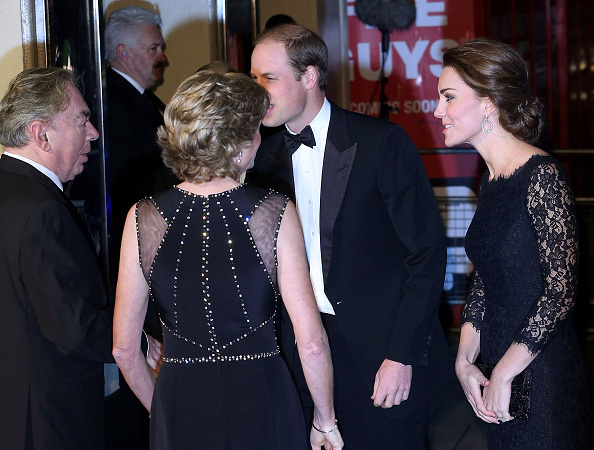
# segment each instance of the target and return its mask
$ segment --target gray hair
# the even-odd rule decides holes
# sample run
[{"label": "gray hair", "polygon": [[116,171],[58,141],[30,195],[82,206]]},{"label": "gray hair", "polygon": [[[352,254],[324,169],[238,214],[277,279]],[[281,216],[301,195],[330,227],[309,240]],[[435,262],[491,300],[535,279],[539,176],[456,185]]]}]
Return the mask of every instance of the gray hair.
[{"label": "gray hair", "polygon": [[51,123],[55,115],[69,106],[70,99],[66,88],[71,85],[80,90],[81,83],[79,78],[73,71],[55,67],[46,67],[25,70],[16,76],[11,82],[5,95],[0,102],[0,142],[7,147],[20,148],[26,146],[31,138],[28,125],[37,120],[47,123]]},{"label": "gray hair", "polygon": [[134,48],[136,41],[137,27],[147,24],[155,26],[160,28],[162,23],[160,15],[138,6],[130,6],[128,7],[116,10],[109,16],[105,30],[104,36],[105,40],[105,56],[108,62],[112,62],[116,57],[116,50],[118,45],[123,44]]}]

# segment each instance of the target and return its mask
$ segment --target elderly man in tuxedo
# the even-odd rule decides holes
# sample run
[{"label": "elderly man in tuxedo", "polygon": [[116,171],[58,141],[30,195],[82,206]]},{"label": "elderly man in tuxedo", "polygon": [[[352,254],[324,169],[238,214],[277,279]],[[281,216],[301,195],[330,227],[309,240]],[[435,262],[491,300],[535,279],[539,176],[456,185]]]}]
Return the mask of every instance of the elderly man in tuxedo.
[{"label": "elderly man in tuxedo", "polygon": [[98,138],[98,132],[89,121],[90,111],[78,89],[79,79],[73,72],[58,68],[41,68],[24,71],[13,80],[0,104],[0,141],[6,149],[0,160],[0,303],[3,319],[0,336],[4,364],[0,374],[0,447],[10,449],[104,450],[105,446],[103,419],[104,389],[104,362],[112,362],[112,314],[92,240],[80,216],[63,192],[63,185],[81,172],[90,150],[90,142]]},{"label": "elderly man in tuxedo", "polygon": [[[394,123],[346,111],[326,99],[328,49],[322,39],[310,30],[296,25],[282,25],[263,32],[256,41],[251,60],[251,76],[269,91],[271,98],[270,108],[262,123],[270,128],[284,123],[286,129],[265,140],[258,151],[254,168],[247,176],[248,182],[277,189],[295,200],[303,228],[315,296],[329,337],[335,373],[335,400],[338,423],[346,445],[350,449],[390,448],[408,450],[425,449],[426,406],[432,395],[453,373],[453,362],[437,316],[445,272],[445,239],[438,209],[429,180],[417,150],[403,129]],[[292,356],[293,340],[286,332],[286,322],[281,322],[282,346],[299,382],[298,358]]]},{"label": "elderly man in tuxedo", "polygon": [[[163,165],[160,149],[156,142],[156,131],[163,123],[164,103],[151,91],[162,81],[167,58],[164,52],[165,42],[160,29],[161,19],[158,14],[138,6],[130,6],[114,11],[109,15],[104,33],[107,59],[110,64],[106,72],[105,130],[107,178],[111,208],[110,259],[110,292],[115,296],[121,239],[127,212],[134,203],[146,196],[156,194],[178,182],[175,176]],[[120,375],[120,389],[108,397],[107,406],[108,447],[112,450],[148,450],[148,414]],[[161,328],[153,302],[149,302],[144,329],[149,336],[162,340]]]},{"label": "elderly man in tuxedo", "polygon": [[[172,186],[177,180],[162,162],[160,150],[156,142],[156,131],[163,123],[164,103],[150,90],[162,81],[167,58],[164,52],[165,42],[160,29],[162,19],[157,14],[136,5],[112,11],[108,18],[105,33],[106,57],[109,63],[106,75],[106,153],[112,213],[111,251],[114,281],[117,274],[117,266],[122,229],[127,212],[134,203],[145,196],[154,194]],[[154,335],[160,334],[160,325],[154,319],[144,327]]]}]

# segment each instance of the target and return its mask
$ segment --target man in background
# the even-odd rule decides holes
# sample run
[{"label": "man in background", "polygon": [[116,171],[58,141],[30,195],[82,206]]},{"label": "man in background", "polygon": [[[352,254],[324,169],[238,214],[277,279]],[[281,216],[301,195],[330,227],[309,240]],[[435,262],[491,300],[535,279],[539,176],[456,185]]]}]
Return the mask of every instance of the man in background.
[{"label": "man in background", "polygon": [[[113,11],[107,21],[105,32],[106,57],[109,63],[106,75],[106,132],[108,179],[112,211],[111,251],[113,266],[117,267],[122,230],[128,210],[137,201],[145,196],[154,194],[172,186],[177,181],[162,162],[160,150],[156,142],[156,131],[163,123],[164,104],[151,90],[162,81],[167,58],[164,52],[165,43],[160,29],[161,19],[159,15],[138,6],[130,6]],[[160,324],[151,322],[145,329],[154,333],[160,333]],[[117,277],[117,272],[112,274],[112,278]]]},{"label": "man in background", "polygon": [[0,141],[7,149],[0,159],[0,304],[4,321],[0,331],[0,342],[5,358],[0,377],[0,447],[10,449],[105,450],[103,418],[104,390],[104,362],[112,362],[112,313],[92,240],[80,216],[63,192],[63,185],[82,172],[92,141],[98,139],[98,132],[89,121],[90,111],[79,91],[79,79],[73,72],[58,68],[42,68],[24,71],[13,80],[0,104]]},{"label": "man in background", "polygon": [[[165,43],[160,29],[161,19],[158,14],[137,6],[130,6],[112,12],[108,18],[104,34],[107,58],[109,65],[106,74],[106,158],[108,187],[111,204],[111,226],[109,256],[111,295],[115,294],[121,237],[127,212],[138,200],[170,187],[178,181],[162,162],[160,149],[156,142],[156,131],[163,123],[164,103],[150,90],[163,81],[163,72],[168,60],[164,52]],[[108,448],[112,450],[148,450],[149,415],[120,375],[120,389],[107,398],[107,426]],[[153,302],[149,302],[144,328],[147,334],[160,340],[162,336],[161,328]]]}]

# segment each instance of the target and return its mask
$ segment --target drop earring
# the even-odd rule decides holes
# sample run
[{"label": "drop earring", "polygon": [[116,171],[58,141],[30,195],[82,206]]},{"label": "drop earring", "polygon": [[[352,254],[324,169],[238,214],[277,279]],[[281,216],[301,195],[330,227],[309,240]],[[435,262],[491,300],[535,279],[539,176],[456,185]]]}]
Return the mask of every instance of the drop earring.
[{"label": "drop earring", "polygon": [[486,134],[490,133],[493,129],[493,123],[489,120],[489,116],[487,113],[485,119],[482,123],[481,126],[482,131]]},{"label": "drop earring", "polygon": [[237,163],[239,166],[241,162],[242,152],[240,151],[238,156]]}]

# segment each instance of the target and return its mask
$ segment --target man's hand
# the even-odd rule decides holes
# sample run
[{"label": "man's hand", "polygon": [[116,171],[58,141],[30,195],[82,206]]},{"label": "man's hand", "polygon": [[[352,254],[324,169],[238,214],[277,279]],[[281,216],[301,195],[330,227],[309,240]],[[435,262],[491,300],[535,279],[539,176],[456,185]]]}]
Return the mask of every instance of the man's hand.
[{"label": "man's hand", "polygon": [[385,359],[376,374],[372,398],[375,407],[390,408],[408,399],[412,380],[412,366],[403,364],[389,359]]}]

